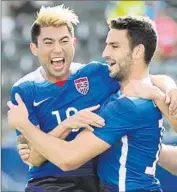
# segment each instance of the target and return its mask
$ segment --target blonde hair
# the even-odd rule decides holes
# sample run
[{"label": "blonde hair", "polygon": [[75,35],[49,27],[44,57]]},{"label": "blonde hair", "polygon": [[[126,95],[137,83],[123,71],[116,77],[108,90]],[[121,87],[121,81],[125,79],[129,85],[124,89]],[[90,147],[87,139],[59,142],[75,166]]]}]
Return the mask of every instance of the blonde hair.
[{"label": "blonde hair", "polygon": [[46,7],[42,6],[37,14],[36,23],[43,26],[43,25],[56,26],[56,27],[61,25],[68,24],[72,24],[77,25],[79,23],[78,16],[73,12],[74,11],[68,8],[65,8],[63,4],[62,5],[51,7]]},{"label": "blonde hair", "polygon": [[37,45],[37,37],[40,33],[40,27],[44,27],[49,26],[58,27],[64,25],[66,25],[72,36],[74,36],[74,29],[73,25],[77,25],[79,22],[78,16],[69,8],[65,8],[65,7],[63,4],[61,5],[50,7],[49,5],[48,7],[42,6],[37,14],[36,20],[35,21],[32,26],[31,31],[32,42],[36,43]]}]

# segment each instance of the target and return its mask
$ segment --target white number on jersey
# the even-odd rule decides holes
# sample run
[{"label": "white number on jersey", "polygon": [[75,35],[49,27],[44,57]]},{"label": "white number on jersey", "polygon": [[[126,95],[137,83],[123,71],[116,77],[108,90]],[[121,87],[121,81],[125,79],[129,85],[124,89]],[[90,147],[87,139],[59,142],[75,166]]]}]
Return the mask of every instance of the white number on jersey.
[{"label": "white number on jersey", "polygon": [[[78,112],[78,110],[77,109],[73,107],[69,107],[66,111],[66,118],[70,118],[68,117],[72,116],[73,112],[74,114]],[[55,115],[57,120],[57,123],[60,124],[61,123],[61,119],[59,110],[55,110],[57,111],[52,111],[52,115]],[[73,132],[78,131],[78,129],[74,129],[72,130]]]}]

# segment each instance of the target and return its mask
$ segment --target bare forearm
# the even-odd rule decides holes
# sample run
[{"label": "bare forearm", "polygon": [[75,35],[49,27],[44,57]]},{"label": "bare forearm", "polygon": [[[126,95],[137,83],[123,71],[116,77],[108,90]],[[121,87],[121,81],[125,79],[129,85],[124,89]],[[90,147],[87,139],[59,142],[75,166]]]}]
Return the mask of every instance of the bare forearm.
[{"label": "bare forearm", "polygon": [[[36,147],[36,146],[31,144],[31,149],[30,156],[28,160],[28,162],[32,164],[34,166],[40,166],[46,161],[48,160],[41,154],[38,151]],[[65,139],[68,135],[70,132],[70,130],[68,129],[61,129],[58,125],[57,127],[48,133],[48,134],[58,138]]]},{"label": "bare forearm", "polygon": [[[56,165],[61,168],[65,167],[67,165],[66,160],[73,154],[71,154],[73,150],[70,150],[70,146],[67,142],[60,139],[58,139],[52,136],[45,133],[38,129],[36,129],[36,127],[29,122],[22,125],[23,129],[22,133],[34,147],[48,160]],[[33,134],[30,133],[33,132]]]},{"label": "bare forearm", "polygon": [[175,82],[172,78],[165,75],[151,75],[151,79],[153,84],[157,87],[159,88],[165,93],[167,90],[172,89],[177,87]]},{"label": "bare forearm", "polygon": [[163,114],[166,117],[170,124],[172,128],[176,131],[177,131],[177,120],[173,115],[172,117],[169,113],[169,108],[167,104],[165,104],[165,94],[161,91],[157,89],[156,90],[155,97],[154,101],[157,106]]},{"label": "bare forearm", "polygon": [[61,127],[59,124],[58,126],[53,129],[53,130],[48,133],[48,134],[57,138],[63,139],[63,140],[68,136],[71,131],[70,129],[66,128],[61,128]]},{"label": "bare forearm", "polygon": [[159,159],[159,163],[162,167],[170,172],[175,175],[177,175],[177,146],[166,145],[162,145],[162,149],[160,153]]}]

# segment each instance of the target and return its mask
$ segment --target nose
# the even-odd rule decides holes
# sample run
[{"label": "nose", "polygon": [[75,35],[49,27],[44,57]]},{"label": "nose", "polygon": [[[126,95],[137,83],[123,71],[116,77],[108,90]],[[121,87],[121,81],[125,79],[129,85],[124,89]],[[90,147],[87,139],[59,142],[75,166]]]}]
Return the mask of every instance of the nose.
[{"label": "nose", "polygon": [[59,42],[56,42],[54,45],[53,52],[57,53],[61,53],[62,52],[62,48]]},{"label": "nose", "polygon": [[103,49],[102,57],[105,58],[109,57],[110,56],[109,53],[107,46],[106,46],[104,50]]}]

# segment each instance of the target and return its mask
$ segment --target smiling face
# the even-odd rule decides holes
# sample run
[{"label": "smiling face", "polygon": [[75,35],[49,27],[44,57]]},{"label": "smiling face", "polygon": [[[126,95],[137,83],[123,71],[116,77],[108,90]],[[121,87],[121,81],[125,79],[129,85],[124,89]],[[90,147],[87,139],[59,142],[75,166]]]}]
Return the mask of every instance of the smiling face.
[{"label": "smiling face", "polygon": [[41,27],[39,36],[38,37],[37,41],[37,45],[33,43],[30,44],[30,47],[33,54],[38,57],[38,59],[40,63],[43,67],[45,71],[47,79],[51,81],[58,81],[67,79],[69,75],[69,68],[74,56],[75,49],[74,44],[75,46],[75,38],[73,38],[66,25],[60,25],[62,26],[54,27]]},{"label": "smiling face", "polygon": [[104,50],[102,55],[103,57],[109,65],[110,77],[114,78],[119,81],[121,81],[127,78],[130,72],[131,68],[132,64],[133,66],[132,52],[130,46],[129,40],[127,34],[127,30],[110,29],[106,41],[106,46]]}]

